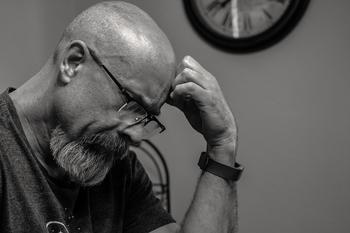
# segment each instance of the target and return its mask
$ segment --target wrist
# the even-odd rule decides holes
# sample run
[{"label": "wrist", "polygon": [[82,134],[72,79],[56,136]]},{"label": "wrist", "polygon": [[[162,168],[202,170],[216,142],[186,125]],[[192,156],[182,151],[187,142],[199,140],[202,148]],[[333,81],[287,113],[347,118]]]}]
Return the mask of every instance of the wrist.
[{"label": "wrist", "polygon": [[240,164],[236,163],[235,162],[234,166],[229,166],[222,163],[220,163],[212,159],[206,152],[202,152],[202,153],[199,160],[198,165],[203,171],[208,172],[214,175],[222,178],[228,181],[233,181],[235,182],[239,180],[244,169]]},{"label": "wrist", "polygon": [[211,145],[207,144],[207,153],[211,159],[215,160],[217,162],[230,166],[234,167],[236,160],[237,148],[237,144],[236,140],[232,140],[227,142],[215,145]]}]

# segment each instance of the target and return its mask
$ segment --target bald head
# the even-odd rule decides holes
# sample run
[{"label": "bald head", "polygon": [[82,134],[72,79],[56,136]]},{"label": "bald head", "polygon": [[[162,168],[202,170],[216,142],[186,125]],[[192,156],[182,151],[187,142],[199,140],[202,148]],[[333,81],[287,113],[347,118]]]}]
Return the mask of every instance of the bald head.
[{"label": "bald head", "polygon": [[[175,63],[175,56],[171,44],[165,35],[155,22],[151,19],[149,15],[134,5],[124,2],[116,1],[114,2],[103,2],[93,6],[84,11],[75,18],[69,25],[64,32],[61,40],[57,48],[57,54],[75,40],[81,40],[85,42],[87,46],[94,50],[102,61],[114,75],[119,76],[121,82],[133,89],[134,94],[141,98],[148,104],[157,106],[157,102],[164,102],[166,94],[170,88],[171,81],[174,77]],[[149,89],[144,87],[150,83]]]}]

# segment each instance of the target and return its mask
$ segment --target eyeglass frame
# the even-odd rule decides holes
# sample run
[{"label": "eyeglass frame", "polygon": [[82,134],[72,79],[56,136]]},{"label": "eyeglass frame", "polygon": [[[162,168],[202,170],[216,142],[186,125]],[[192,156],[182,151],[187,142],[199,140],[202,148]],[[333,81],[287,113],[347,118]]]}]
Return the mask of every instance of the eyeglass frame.
[{"label": "eyeglass frame", "polygon": [[[135,123],[135,125],[145,120],[147,121],[143,124],[145,125],[149,122],[154,121],[157,123],[160,128],[160,130],[159,134],[165,131],[167,129],[166,128],[154,115],[149,113],[146,109],[127,93],[127,91],[108,69],[106,67],[101,61],[96,54],[91,48],[87,46],[87,48],[91,56],[98,66],[102,67],[102,69],[106,72],[108,76],[117,86],[126,100],[126,104],[132,101],[136,102],[139,106],[143,108],[147,115],[142,119]],[[125,106],[124,104],[121,108]]]}]

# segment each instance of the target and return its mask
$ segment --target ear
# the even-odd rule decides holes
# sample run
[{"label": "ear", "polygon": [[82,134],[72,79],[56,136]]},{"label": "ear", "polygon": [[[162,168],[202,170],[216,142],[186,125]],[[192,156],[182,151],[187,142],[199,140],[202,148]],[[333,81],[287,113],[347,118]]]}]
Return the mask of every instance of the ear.
[{"label": "ear", "polygon": [[63,59],[61,64],[60,67],[61,74],[60,81],[61,81],[65,84],[67,84],[76,76],[80,69],[82,64],[85,62],[87,54],[87,46],[83,41],[77,40],[73,40],[75,41],[70,42],[66,48],[63,55]]}]

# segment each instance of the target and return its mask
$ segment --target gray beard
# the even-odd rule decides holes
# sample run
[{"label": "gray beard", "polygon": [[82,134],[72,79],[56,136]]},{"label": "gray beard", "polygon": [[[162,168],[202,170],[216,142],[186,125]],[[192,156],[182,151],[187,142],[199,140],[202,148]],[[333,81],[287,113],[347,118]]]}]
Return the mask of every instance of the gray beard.
[{"label": "gray beard", "polygon": [[72,181],[82,186],[92,186],[101,182],[105,177],[117,159],[122,159],[128,150],[128,141],[121,135],[110,132],[97,134],[89,136],[83,136],[76,140],[70,141],[67,135],[62,128],[59,126],[52,131],[50,142],[50,146],[52,153],[54,159],[58,165],[60,167],[68,174]]}]

